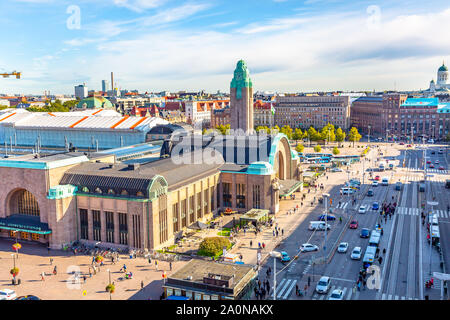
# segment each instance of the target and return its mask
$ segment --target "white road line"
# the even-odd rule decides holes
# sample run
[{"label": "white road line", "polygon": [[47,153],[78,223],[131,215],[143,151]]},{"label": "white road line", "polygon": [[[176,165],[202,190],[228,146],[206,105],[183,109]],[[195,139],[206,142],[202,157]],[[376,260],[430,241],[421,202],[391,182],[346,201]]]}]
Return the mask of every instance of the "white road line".
[{"label": "white road line", "polygon": [[386,293],[383,293],[382,296],[381,300],[386,300]]},{"label": "white road line", "polygon": [[284,300],[286,300],[290,293],[291,293],[292,289],[295,285],[297,282],[297,280],[294,280],[288,289],[286,293],[283,297]]},{"label": "white road line", "polygon": [[[278,288],[281,288],[285,282],[286,280],[284,277],[278,285],[277,283],[277,292],[280,293],[280,289]],[[278,296],[277,297],[278,299]]]},{"label": "white road line", "polygon": [[348,207],[348,202],[346,202],[345,205],[343,205],[342,209],[346,209],[347,205]]},{"label": "white road line", "polygon": [[389,294],[388,296],[388,300],[392,300],[392,294]]},{"label": "white road line", "polygon": [[326,296],[326,294],[322,294],[319,299],[320,300],[324,300]]},{"label": "white road line", "polygon": [[407,297],[403,296],[402,295],[401,300],[405,300],[406,298]]},{"label": "white road line", "polygon": [[352,292],[353,292],[353,288],[349,288],[348,293],[347,299],[345,300],[351,300]]},{"label": "white road line", "polygon": [[[347,290],[347,287],[344,287],[342,290],[342,296],[344,297]],[[350,292],[352,291],[350,290],[349,290]]]},{"label": "white road line", "polygon": [[283,293],[286,289],[291,281],[291,279],[288,279],[285,284],[283,288],[279,291],[277,298],[279,299],[281,297]]},{"label": "white road line", "polygon": [[395,297],[395,300],[399,300],[399,296],[397,294]]}]

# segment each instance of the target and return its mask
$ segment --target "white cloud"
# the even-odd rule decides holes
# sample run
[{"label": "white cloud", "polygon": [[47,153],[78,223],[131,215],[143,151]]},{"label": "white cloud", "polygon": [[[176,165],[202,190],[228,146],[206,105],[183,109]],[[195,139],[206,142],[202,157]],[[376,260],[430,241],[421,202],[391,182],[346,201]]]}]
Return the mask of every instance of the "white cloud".
[{"label": "white cloud", "polygon": [[113,0],[114,4],[120,7],[124,7],[133,11],[138,12],[142,12],[148,9],[152,9],[160,6],[166,2],[166,0]]}]

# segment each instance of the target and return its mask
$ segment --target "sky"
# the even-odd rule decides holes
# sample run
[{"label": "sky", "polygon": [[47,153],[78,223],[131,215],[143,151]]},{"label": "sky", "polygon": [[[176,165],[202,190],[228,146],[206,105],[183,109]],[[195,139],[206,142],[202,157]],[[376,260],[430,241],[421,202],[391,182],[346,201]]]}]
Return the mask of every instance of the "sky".
[{"label": "sky", "polygon": [[0,28],[2,36],[0,55],[0,72],[22,71],[22,79],[0,78],[0,93],[13,94],[42,94],[46,90],[54,94],[73,94],[75,85],[86,83],[88,89],[101,90],[101,79],[109,80],[113,71],[117,86],[122,89],[156,92],[166,90],[174,92],[181,90],[194,91],[200,90],[229,92],[229,86],[237,61],[244,58],[249,69],[254,91],[295,92],[345,90],[415,90],[428,88],[429,82],[437,77],[437,70],[443,61],[450,65],[450,2],[442,0],[417,1],[413,0],[365,1],[331,0],[70,0],[0,0]]}]

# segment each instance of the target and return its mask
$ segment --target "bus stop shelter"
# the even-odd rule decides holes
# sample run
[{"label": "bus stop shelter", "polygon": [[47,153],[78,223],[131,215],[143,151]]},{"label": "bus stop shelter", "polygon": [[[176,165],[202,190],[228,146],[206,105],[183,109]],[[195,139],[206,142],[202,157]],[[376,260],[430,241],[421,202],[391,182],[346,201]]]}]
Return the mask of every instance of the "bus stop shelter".
[{"label": "bus stop shelter", "polygon": [[263,223],[267,221],[268,220],[269,210],[263,209],[257,209],[253,208],[246,213],[240,217],[240,221],[242,224],[246,224],[251,223],[256,226],[261,223]]}]

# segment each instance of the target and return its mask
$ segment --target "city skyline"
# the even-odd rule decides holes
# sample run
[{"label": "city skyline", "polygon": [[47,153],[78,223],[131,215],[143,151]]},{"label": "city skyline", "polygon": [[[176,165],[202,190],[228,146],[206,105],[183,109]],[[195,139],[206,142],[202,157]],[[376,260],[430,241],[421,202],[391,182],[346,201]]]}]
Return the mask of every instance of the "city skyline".
[{"label": "city skyline", "polygon": [[101,80],[109,79],[110,71],[114,72],[119,87],[142,91],[195,91],[199,90],[228,92],[229,74],[237,60],[244,59],[248,64],[256,91],[281,92],[351,90],[412,90],[427,89],[431,79],[436,79],[436,70],[442,63],[450,61],[450,42],[444,33],[450,26],[450,7],[443,1],[430,1],[426,5],[417,1],[396,3],[360,1],[351,5],[339,0],[310,0],[306,1],[284,0],[247,1],[243,3],[218,0],[214,1],[127,0],[93,1],[14,0],[0,5],[2,27],[14,31],[5,35],[4,43],[10,44],[0,58],[0,71],[22,71],[22,79],[2,79],[2,93],[42,94],[45,89],[57,94],[73,94],[73,87],[84,82],[89,89],[101,90]]}]

